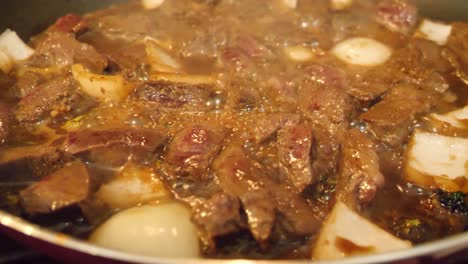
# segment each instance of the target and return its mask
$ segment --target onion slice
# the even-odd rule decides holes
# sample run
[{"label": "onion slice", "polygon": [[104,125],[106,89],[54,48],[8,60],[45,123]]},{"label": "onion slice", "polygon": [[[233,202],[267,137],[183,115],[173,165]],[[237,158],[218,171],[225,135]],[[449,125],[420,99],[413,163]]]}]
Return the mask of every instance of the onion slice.
[{"label": "onion slice", "polygon": [[14,62],[12,58],[5,52],[1,50],[0,51],[0,70],[4,72],[4,73],[8,73],[13,67],[14,66]]},{"label": "onion slice", "polygon": [[338,201],[335,205],[332,211],[325,222],[322,228],[312,253],[313,258],[317,260],[323,260],[338,259],[350,256],[366,254],[386,252],[396,250],[410,248],[412,243],[397,238],[353,211],[343,203]]},{"label": "onion slice", "polygon": [[305,47],[299,46],[293,46],[291,47],[286,47],[284,50],[287,57],[293,61],[300,62],[304,62],[312,60],[315,56],[314,52],[310,49]]},{"label": "onion slice", "polygon": [[282,0],[280,1],[284,4],[283,5],[289,8],[294,9],[297,7],[297,0]]},{"label": "onion slice", "polygon": [[179,71],[181,67],[180,63],[169,55],[158,43],[156,40],[150,37],[146,37],[144,40],[147,56],[148,54],[148,61],[153,71],[158,72],[175,73]]},{"label": "onion slice", "polygon": [[376,66],[384,63],[391,57],[392,51],[389,47],[384,44],[373,39],[360,37],[351,38],[337,44],[332,50],[331,53],[341,60],[345,62],[353,65],[366,66]]},{"label": "onion slice", "polygon": [[119,75],[103,75],[95,74],[86,69],[83,65],[79,64],[75,64],[71,66],[71,71],[75,80],[79,83],[81,89],[89,95],[101,101],[106,101],[108,100],[117,102],[123,100],[128,94],[129,90],[125,87],[124,82],[124,78]]},{"label": "onion slice", "polygon": [[468,128],[468,105],[463,108],[444,114],[432,114],[430,117],[435,120],[443,122],[453,127],[458,128],[464,129]]},{"label": "onion slice", "polygon": [[10,71],[16,62],[27,59],[34,54],[34,50],[24,43],[14,31],[7,29],[0,35],[0,69],[6,73]]},{"label": "onion slice", "polygon": [[430,188],[440,188],[446,191],[468,191],[468,176],[467,172],[468,168],[468,138],[452,137],[424,132],[417,130],[414,135],[411,141],[407,157],[406,173],[405,174],[407,180],[415,184]]},{"label": "onion slice", "polygon": [[450,25],[439,22],[435,22],[427,19],[424,19],[421,23],[416,34],[416,36],[424,38],[432,41],[438,44],[439,45],[445,45],[447,42],[452,30],[452,26]]},{"label": "onion slice", "polygon": [[330,5],[332,10],[343,10],[349,7],[353,4],[353,0],[330,0]]},{"label": "onion slice", "polygon": [[157,8],[163,4],[165,0],[141,0],[141,2],[144,8],[148,10],[154,9]]}]

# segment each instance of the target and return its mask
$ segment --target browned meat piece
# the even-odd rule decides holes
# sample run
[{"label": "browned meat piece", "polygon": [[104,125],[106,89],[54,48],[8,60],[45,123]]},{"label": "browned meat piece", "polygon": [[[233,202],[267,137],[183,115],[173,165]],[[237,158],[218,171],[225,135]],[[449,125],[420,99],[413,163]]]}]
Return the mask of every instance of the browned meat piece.
[{"label": "browned meat piece", "polygon": [[230,36],[229,29],[223,27],[221,23],[216,23],[216,21],[210,22],[210,26],[195,33],[193,38],[184,44],[180,51],[182,56],[188,58],[204,58],[215,59],[226,45],[228,43]]},{"label": "browned meat piece", "polygon": [[314,79],[317,82],[324,85],[318,85],[315,83],[305,83],[299,91],[299,107],[302,112],[315,123],[328,124],[333,124],[338,125],[345,122],[349,117],[352,107],[350,100],[344,90],[335,86],[335,82],[321,81]]},{"label": "browned meat piece", "polygon": [[301,123],[300,125],[286,126],[279,130],[277,142],[278,148],[278,156],[283,169],[284,174],[289,178],[289,180],[296,189],[301,192],[316,180],[312,174],[311,165],[311,157],[310,159],[313,138],[312,137],[312,130],[307,126]]},{"label": "browned meat piece", "polygon": [[418,9],[414,5],[410,3],[406,0],[381,0],[377,5],[377,9],[376,18],[377,22],[381,24],[391,31],[407,34],[413,29],[416,24],[418,20]]},{"label": "browned meat piece", "polygon": [[66,15],[59,18],[49,29],[49,30],[53,31],[57,31],[67,33],[79,33],[85,30],[88,26],[88,25],[87,21],[80,16],[72,13]]},{"label": "browned meat piece", "polygon": [[36,53],[28,60],[28,64],[35,67],[63,67],[68,66],[74,63],[79,63],[84,65],[88,68],[97,73],[101,73],[107,65],[107,60],[101,55],[91,46],[76,40],[73,34],[55,31],[46,33],[48,34],[38,42],[36,49]]},{"label": "browned meat piece", "polygon": [[443,93],[449,88],[449,84],[447,80],[447,76],[451,69],[449,64],[442,56],[444,48],[430,41],[422,39],[414,38],[404,47],[395,51],[389,62],[385,64],[372,69],[354,80],[353,84],[348,88],[347,92],[354,97],[365,102],[371,102],[379,98],[395,85],[402,83],[408,83],[434,93]]},{"label": "browned meat piece", "polygon": [[468,84],[468,56],[466,51],[468,50],[468,23],[454,23],[453,26],[452,31],[449,37],[447,45],[451,52],[448,52],[445,54],[449,61],[456,71],[456,75],[466,84]]},{"label": "browned meat piece", "polygon": [[299,91],[299,109],[312,121],[313,127],[313,133],[316,144],[315,145],[312,169],[317,179],[334,172],[336,166],[338,161],[339,148],[342,134],[347,127],[353,113],[353,106],[349,98],[344,89],[338,88],[334,86],[318,85],[315,81],[314,83],[306,82]]},{"label": "browned meat piece", "polygon": [[32,161],[36,161],[39,163],[48,163],[45,161],[49,160],[52,161],[57,159],[61,155],[58,151],[59,147],[62,143],[64,139],[59,137],[51,140],[42,144],[38,144],[29,146],[24,146],[12,148],[5,150],[0,153],[0,166],[6,165],[17,162],[22,162],[29,163]]},{"label": "browned meat piece", "polygon": [[243,53],[241,49],[236,47],[227,47],[229,48],[225,48],[222,54],[222,61],[227,68],[230,68],[236,71],[241,71],[246,69],[251,66],[252,63],[247,56]]},{"label": "browned meat piece", "polygon": [[251,163],[240,148],[232,146],[224,150],[219,157],[215,159],[213,166],[220,184],[225,192],[240,198],[247,216],[248,224],[254,238],[262,244],[269,238],[275,219],[275,206],[270,192],[264,184],[258,178],[254,171]]},{"label": "browned meat piece", "polygon": [[53,212],[75,204],[80,202],[87,198],[90,190],[90,176],[86,167],[84,164],[78,161],[74,161],[66,164],[65,166],[50,175],[45,177],[40,181],[24,190],[20,194],[22,206],[28,214],[43,214]]},{"label": "browned meat piece", "polygon": [[15,115],[16,119],[21,122],[35,122],[50,118],[61,117],[68,115],[76,116],[88,110],[95,105],[94,100],[81,93],[73,77],[68,75],[55,78],[39,86],[27,96],[21,99],[16,110]]},{"label": "browned meat piece", "polygon": [[286,184],[274,182],[266,176],[260,168],[255,167],[253,163],[247,157],[240,147],[230,146],[222,152],[220,156],[213,162],[213,167],[220,183],[225,192],[239,197],[247,216],[248,225],[255,239],[263,245],[270,235],[272,226],[274,225],[276,211],[280,213],[283,217],[281,222],[289,233],[298,236],[310,235],[316,232],[320,225],[314,212],[307,202]]},{"label": "browned meat piece", "polygon": [[245,35],[247,36],[241,36],[237,38],[237,46],[248,56],[252,58],[261,59],[266,59],[273,56],[273,52],[271,50],[251,36]]},{"label": "browned meat piece", "polygon": [[[244,224],[242,221],[240,213],[240,204],[239,199],[225,193],[217,193],[207,200],[197,204],[192,209],[192,220],[202,233],[201,235],[202,239],[211,240],[215,237],[221,236],[239,231]],[[213,241],[208,241],[204,244],[213,245]]]},{"label": "browned meat piece", "polygon": [[133,95],[133,99],[154,103],[159,106],[171,108],[178,108],[183,106],[192,107],[198,110],[203,109],[207,107],[207,103],[211,95],[211,87],[204,85],[193,85],[181,83],[176,83],[161,81],[153,82],[146,83],[136,88]]},{"label": "browned meat piece", "polygon": [[271,114],[264,117],[260,117],[257,119],[253,128],[251,137],[253,138],[255,142],[260,142],[266,140],[282,127],[289,125],[294,125],[298,123],[300,119],[300,116],[296,114],[277,113],[275,114]]},{"label": "browned meat piece", "polygon": [[375,105],[368,111],[362,114],[359,118],[368,124],[368,130],[379,140],[391,146],[398,146],[406,140],[412,129],[412,125],[417,116],[425,113],[429,111],[432,103],[430,98],[423,92],[410,86],[399,86],[392,89],[380,102]]},{"label": "browned meat piece", "polygon": [[323,64],[312,64],[314,65],[307,66],[304,71],[306,79],[313,83],[323,85],[327,87],[332,86],[338,88],[344,88],[347,83],[346,75],[341,69],[327,65]]},{"label": "browned meat piece", "polygon": [[100,148],[119,145],[143,149],[147,151],[153,151],[163,143],[166,139],[166,137],[156,130],[152,129],[136,128],[111,128],[107,129],[86,129],[69,133],[66,140],[61,149],[65,152],[73,155]]},{"label": "browned meat piece", "polygon": [[1,145],[7,142],[10,133],[12,122],[12,116],[11,114],[10,107],[2,103],[0,103],[0,145]]},{"label": "browned meat piece", "polygon": [[167,149],[168,149],[165,159],[168,163],[174,165],[177,174],[188,175],[195,177],[206,178],[204,174],[206,170],[210,165],[212,160],[221,148],[221,144],[225,136],[225,132],[223,128],[217,125],[205,124],[192,124],[176,134]]},{"label": "browned meat piece", "polygon": [[21,98],[25,97],[33,92],[38,88],[40,84],[44,82],[44,78],[37,73],[30,71],[26,71],[25,73],[18,77],[17,83],[14,87],[15,91],[15,95]]},{"label": "browned meat piece", "polygon": [[375,196],[377,191],[384,183],[384,177],[380,171],[379,160],[372,141],[366,137],[366,135],[355,129],[351,129],[345,133],[342,145],[342,153],[337,190],[337,198],[353,208],[358,208],[363,205],[367,204],[372,201]]},{"label": "browned meat piece", "polygon": [[449,37],[447,45],[451,50],[457,54],[458,57],[459,55],[461,60],[464,64],[468,64],[468,56],[466,52],[468,48],[468,23],[459,22],[457,23],[453,23],[452,27],[452,31]]}]

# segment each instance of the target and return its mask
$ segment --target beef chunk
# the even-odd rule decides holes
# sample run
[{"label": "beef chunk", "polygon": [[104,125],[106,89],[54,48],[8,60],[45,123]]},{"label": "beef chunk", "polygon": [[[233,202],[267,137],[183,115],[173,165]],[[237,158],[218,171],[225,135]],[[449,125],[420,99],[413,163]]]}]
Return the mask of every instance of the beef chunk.
[{"label": "beef chunk", "polygon": [[[222,25],[211,22],[209,27],[205,29],[200,29],[195,33],[193,38],[186,42],[184,46],[181,48],[180,53],[183,57],[190,58],[205,58],[214,59],[218,56],[220,52],[227,43],[229,39],[229,31]],[[206,2],[215,2],[211,0],[209,1],[203,1]]]},{"label": "beef chunk", "polygon": [[244,54],[240,48],[236,47],[228,47],[223,50],[221,57],[223,63],[225,67],[239,72],[240,71],[247,69],[248,67],[252,65],[252,61]]},{"label": "beef chunk", "polygon": [[355,129],[351,129],[345,133],[342,145],[342,153],[337,190],[337,195],[338,199],[344,202],[350,207],[357,208],[372,201],[375,196],[377,191],[384,183],[384,177],[380,171],[379,160],[372,141],[366,137],[366,135]]},{"label": "beef chunk", "polygon": [[329,86],[325,85],[325,86],[314,84],[316,83],[305,82],[299,91],[299,107],[302,112],[315,123],[319,123],[327,125],[330,124],[339,125],[348,120],[352,107],[350,100],[344,90],[333,85]]},{"label": "beef chunk", "polygon": [[39,86],[41,84],[45,81],[43,77],[39,74],[32,71],[26,71],[25,73],[19,76],[17,82],[14,87],[14,91],[15,95],[21,98],[22,98],[30,94],[36,90]]},{"label": "beef chunk", "polygon": [[[201,238],[211,240],[216,237],[225,235],[239,231],[244,224],[243,224],[240,213],[240,203],[237,197],[232,196],[225,193],[217,193],[207,200],[197,204],[193,207],[192,220],[202,233]],[[208,241],[204,244],[212,244],[212,241]]]},{"label": "beef chunk", "polygon": [[371,102],[379,98],[395,85],[405,83],[416,86],[434,93],[444,93],[449,87],[447,77],[450,67],[448,63],[443,57],[443,48],[435,43],[427,40],[415,38],[410,41],[407,46],[395,51],[391,59],[386,63],[370,70],[356,78],[351,86],[346,92],[363,102]]},{"label": "beef chunk", "polygon": [[313,127],[312,127],[314,138],[316,142],[314,150],[313,169],[315,177],[319,178],[331,173],[334,171],[338,161],[339,148],[342,134],[346,129],[352,114],[353,106],[349,98],[344,89],[339,88],[335,86],[325,86],[317,83],[305,82],[299,91],[299,109],[312,121]]},{"label": "beef chunk", "polygon": [[144,101],[156,104],[158,106],[170,108],[178,108],[184,106],[193,108],[198,110],[206,108],[209,99],[211,95],[211,88],[204,85],[193,85],[181,83],[175,83],[163,81],[154,82],[146,83],[135,89],[133,96],[134,100]]},{"label": "beef chunk", "polygon": [[65,142],[61,148],[65,152],[73,155],[78,154],[92,150],[119,145],[143,149],[147,151],[153,151],[165,141],[166,137],[154,129],[132,128],[116,128],[112,129],[86,129],[69,133]]},{"label": "beef chunk", "polygon": [[101,55],[90,45],[77,41],[73,34],[56,31],[53,31],[48,33],[41,39],[37,45],[35,54],[28,61],[28,65],[35,67],[64,67],[75,63],[79,63],[84,65],[88,68],[97,73],[101,73],[107,65],[107,60]]},{"label": "beef chunk", "polygon": [[338,88],[345,88],[347,81],[346,77],[345,72],[340,69],[339,68],[323,64],[313,64],[306,67],[304,70],[306,77],[310,82],[319,84],[328,87],[332,86]]},{"label": "beef chunk", "polygon": [[212,160],[219,150],[225,135],[223,128],[217,125],[205,124],[194,124],[187,127],[175,135],[171,143],[169,144],[167,153],[165,157],[166,161],[175,167],[178,174],[189,175],[193,177],[205,178],[203,174],[210,165]]},{"label": "beef chunk", "polygon": [[289,125],[294,125],[299,122],[300,116],[296,114],[278,113],[273,114],[269,114],[264,117],[259,117],[256,121],[255,125],[252,130],[251,136],[255,142],[261,142],[267,139],[284,126]]},{"label": "beef chunk", "polygon": [[87,21],[80,16],[72,13],[66,15],[59,18],[49,29],[49,30],[67,33],[79,33],[87,29],[88,25]]},{"label": "beef chunk", "polygon": [[312,130],[307,126],[301,123],[300,125],[288,126],[283,127],[278,133],[278,156],[283,169],[284,173],[299,192],[301,192],[308,186],[314,182],[315,180],[312,174],[311,165],[311,151],[313,138],[312,137]]},{"label": "beef chunk", "polygon": [[58,149],[64,138],[60,138],[51,139],[45,143],[28,146],[24,146],[11,148],[2,151],[0,155],[0,170],[3,171],[12,172],[18,175],[22,173],[31,174],[31,169],[35,175],[42,175],[48,172],[49,168],[53,166],[53,164],[59,160],[62,156]]},{"label": "beef chunk", "polygon": [[468,57],[467,53],[468,47],[468,23],[454,23],[453,28],[448,40],[447,46],[450,50],[450,52],[446,52],[445,56],[446,56],[454,68],[455,68],[457,77],[466,84],[468,84]]},{"label": "beef chunk", "polygon": [[28,214],[43,214],[53,212],[80,202],[87,198],[90,190],[90,176],[86,167],[84,164],[78,161],[74,161],[66,164],[65,166],[50,175],[45,177],[41,181],[20,192],[21,204]]},{"label": "beef chunk", "polygon": [[6,104],[0,103],[0,145],[1,145],[7,142],[9,136],[12,123],[12,117],[10,109]]},{"label": "beef chunk", "polygon": [[256,176],[253,170],[251,162],[247,158],[241,148],[231,146],[224,150],[219,157],[215,159],[213,166],[221,186],[225,192],[240,198],[247,216],[248,224],[253,235],[258,242],[263,243],[269,238],[275,219],[275,206],[272,202],[272,197],[270,192]]},{"label": "beef chunk", "polygon": [[407,34],[413,29],[417,22],[418,18],[418,11],[416,7],[412,4],[405,0],[381,0],[377,5],[377,9],[376,18],[377,22],[381,24],[391,31]]},{"label": "beef chunk", "polygon": [[430,110],[431,104],[431,100],[426,93],[409,86],[399,86],[394,88],[378,103],[369,110],[361,115],[360,119],[368,124],[368,129],[376,138],[390,146],[397,146],[403,143],[412,130],[412,125],[418,115],[425,113]]},{"label": "beef chunk", "polygon": [[303,236],[312,234],[319,229],[320,223],[312,209],[303,198],[298,195],[289,185],[275,182],[264,174],[261,168],[256,167],[252,161],[251,162],[240,147],[230,146],[223,151],[219,157],[214,160],[213,167],[220,183],[225,192],[240,198],[244,210],[247,216],[247,221],[251,232],[254,237],[261,245],[265,245],[265,241],[269,238],[276,218],[276,211],[282,216],[279,220],[289,234],[296,236]]},{"label": "beef chunk", "polygon": [[237,39],[237,45],[248,57],[252,58],[261,59],[265,59],[271,57],[274,53],[264,45],[262,44],[257,40],[251,36],[247,35],[243,36],[239,36]]},{"label": "beef chunk", "polygon": [[68,75],[64,75],[51,80],[41,85],[28,95],[20,100],[15,113],[16,119],[21,122],[37,122],[46,119],[58,117],[63,117],[67,115],[76,116],[86,111],[93,106],[95,103],[92,99],[82,94],[73,78]]}]

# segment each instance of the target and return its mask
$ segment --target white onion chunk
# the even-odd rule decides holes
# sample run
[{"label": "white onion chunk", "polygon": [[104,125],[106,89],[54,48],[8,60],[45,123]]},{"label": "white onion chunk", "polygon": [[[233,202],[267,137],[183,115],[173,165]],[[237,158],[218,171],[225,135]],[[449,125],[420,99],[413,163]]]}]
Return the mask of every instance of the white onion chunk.
[{"label": "white onion chunk", "polygon": [[392,235],[350,209],[343,202],[337,202],[324,224],[322,228],[312,253],[313,258],[317,260],[325,260],[345,258],[349,256],[385,252],[402,249],[410,248],[412,243],[400,239]]},{"label": "white onion chunk", "polygon": [[147,205],[133,208],[122,211],[113,216],[94,231],[90,238],[90,242],[108,248],[141,255],[165,258],[194,258],[199,257],[199,244],[196,227],[190,222],[190,210],[181,204],[173,202],[156,205]]},{"label": "white onion chunk", "polygon": [[420,36],[427,39],[432,41],[440,45],[445,45],[447,42],[452,30],[452,26],[440,22],[436,22],[426,19],[424,19],[420,25],[418,30],[416,34],[416,36]]},{"label": "white onion chunk", "polygon": [[367,38],[358,37],[354,38],[351,38],[337,44],[331,51],[336,57],[345,62],[353,65],[366,66],[376,66],[384,63],[391,57],[392,51],[389,47],[384,44],[373,39]]}]

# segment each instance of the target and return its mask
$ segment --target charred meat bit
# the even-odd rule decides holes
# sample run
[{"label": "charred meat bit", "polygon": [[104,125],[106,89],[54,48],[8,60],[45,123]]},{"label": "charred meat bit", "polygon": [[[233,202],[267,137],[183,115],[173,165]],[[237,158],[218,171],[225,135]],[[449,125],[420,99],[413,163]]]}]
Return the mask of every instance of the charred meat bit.
[{"label": "charred meat bit", "polygon": [[351,129],[345,133],[342,145],[342,153],[337,190],[337,198],[352,208],[358,208],[371,202],[374,198],[378,189],[382,187],[384,183],[384,177],[380,170],[379,163],[379,159],[375,151],[373,142],[364,134],[355,129]]},{"label": "charred meat bit", "polygon": [[41,214],[53,212],[78,203],[82,201],[88,197],[90,190],[91,178],[85,165],[78,161],[73,161],[75,162],[68,163],[62,168],[48,176],[44,177],[41,181],[29,187],[21,192],[21,204],[28,214]]},{"label": "charred meat bit", "polygon": [[296,189],[300,192],[315,181],[311,167],[311,159],[310,157],[313,140],[312,135],[312,131],[307,125],[302,124],[300,125],[283,127],[278,133],[278,156],[285,174]]},{"label": "charred meat bit", "polygon": [[109,147],[116,145],[126,146],[135,148],[139,148],[148,151],[153,151],[165,141],[166,137],[155,129],[131,128],[110,128],[108,129],[85,129],[69,133],[65,142],[61,148],[65,152],[73,155],[100,148]]}]

